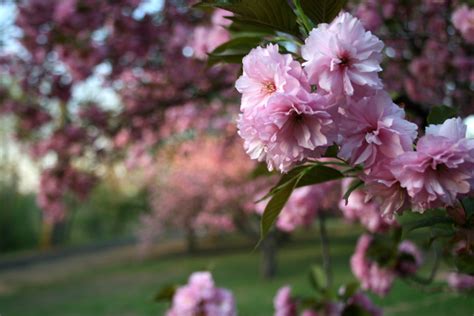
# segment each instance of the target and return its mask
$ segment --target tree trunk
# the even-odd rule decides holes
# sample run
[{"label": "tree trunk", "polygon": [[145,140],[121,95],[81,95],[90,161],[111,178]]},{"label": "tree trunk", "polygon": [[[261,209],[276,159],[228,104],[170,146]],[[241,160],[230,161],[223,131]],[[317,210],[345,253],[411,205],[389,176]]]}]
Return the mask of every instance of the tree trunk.
[{"label": "tree trunk", "polygon": [[191,227],[187,227],[186,230],[186,242],[187,252],[190,254],[196,253],[197,251],[197,240],[195,232],[193,228]]},{"label": "tree trunk", "polygon": [[268,234],[265,240],[262,241],[261,248],[261,274],[264,279],[269,279],[273,278],[276,274],[277,270],[277,260],[276,256],[277,252],[277,244],[276,235],[274,231]]}]

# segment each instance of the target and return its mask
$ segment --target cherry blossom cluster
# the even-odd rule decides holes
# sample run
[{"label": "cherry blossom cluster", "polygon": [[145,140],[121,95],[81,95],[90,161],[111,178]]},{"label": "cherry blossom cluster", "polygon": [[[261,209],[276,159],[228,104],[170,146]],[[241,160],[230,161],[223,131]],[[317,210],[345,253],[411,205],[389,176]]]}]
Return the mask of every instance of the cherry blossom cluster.
[{"label": "cherry blossom cluster", "polygon": [[435,106],[441,103],[457,106],[464,115],[472,114],[473,100],[471,83],[474,77],[474,63],[472,56],[474,33],[473,21],[474,9],[461,1],[437,0],[418,0],[407,2],[395,0],[365,0],[352,4],[352,10],[361,20],[365,27],[373,32],[385,42],[387,58],[382,76],[387,90],[397,95],[397,99],[405,104],[407,109],[417,116],[424,116],[431,106]]},{"label": "cherry blossom cluster", "polygon": [[299,313],[297,311],[303,309],[299,306],[302,301],[292,296],[292,291],[290,286],[285,286],[280,288],[274,298],[274,307],[275,311],[274,316],[340,316],[345,315],[355,308],[356,310],[360,310],[364,315],[378,316],[382,316],[382,310],[373,304],[373,302],[364,294],[360,290],[344,301],[340,301],[334,302],[330,301],[320,305],[318,308],[305,308]]},{"label": "cherry blossom cluster", "polygon": [[193,316],[197,315],[218,316],[237,316],[234,295],[227,289],[216,287],[214,281],[210,272],[195,272],[190,276],[187,284],[178,288],[173,296],[171,308],[166,313],[167,316]]},{"label": "cherry blossom cluster", "polygon": [[[334,213],[334,208],[341,197],[340,190],[340,184],[337,180],[332,182],[324,183],[319,185],[309,186],[296,189],[292,194],[282,210],[280,215],[277,220],[276,227],[281,231],[289,233],[301,227],[310,227],[319,213],[329,211]],[[254,208],[257,214],[262,215],[268,200],[265,200],[258,203]],[[259,193],[255,198],[256,201],[261,197],[263,193]]]},{"label": "cherry blossom cluster", "polygon": [[[160,10],[137,15],[143,0],[102,1],[92,0],[30,0],[18,2],[15,25],[22,31],[18,40],[23,49],[22,54],[0,53],[0,76],[12,84],[12,89],[0,87],[1,114],[14,114],[16,121],[16,136],[31,149],[35,159],[41,159],[47,155],[57,157],[62,169],[68,164],[77,171],[75,162],[87,156],[100,162],[125,158],[130,166],[146,162],[146,155],[175,134],[187,130],[226,129],[231,115],[227,109],[226,101],[235,96],[232,88],[237,68],[230,66],[206,67],[206,54],[229,38],[228,29],[229,21],[221,9],[210,14],[190,10],[191,1],[166,1]],[[100,79],[100,87],[113,91],[118,97],[119,105],[112,110],[98,97],[77,104],[73,91],[92,77]],[[52,203],[40,203],[46,213]],[[81,138],[67,131],[80,130]],[[62,195],[57,195],[57,204],[63,204]],[[57,207],[52,207],[50,212],[57,214]],[[95,172],[93,167],[83,173]],[[62,219],[64,215],[52,217]],[[57,173],[47,173],[49,177]],[[20,96],[15,90],[22,91]]]},{"label": "cherry blossom cluster", "polygon": [[[151,212],[142,217],[142,223],[139,228],[138,235],[144,250],[149,249],[153,242],[167,231],[180,230],[187,234],[200,235],[234,231],[241,225],[248,227],[246,221],[251,219],[247,208],[253,207],[253,197],[256,192],[268,187],[272,178],[262,177],[251,181],[250,176],[256,165],[248,158],[242,148],[242,144],[236,135],[234,126],[226,137],[220,137],[209,135],[202,135],[196,138],[176,144],[170,144],[162,149],[156,158],[144,159],[143,171],[149,176],[146,185],[149,192],[149,200],[151,207]],[[151,171],[155,171],[153,175],[149,175]]]},{"label": "cherry blossom cluster", "polygon": [[[351,264],[352,272],[361,283],[361,287],[365,290],[369,290],[381,296],[386,295],[389,291],[396,276],[405,277],[415,274],[422,263],[422,257],[421,253],[413,243],[407,240],[404,241],[399,244],[396,253],[386,257],[379,259],[384,261],[379,263],[375,258],[369,256],[370,250],[374,245],[374,237],[364,234],[359,238],[355,252],[351,259]],[[383,256],[384,250],[378,248],[376,254]]]},{"label": "cherry blossom cluster", "polygon": [[244,140],[244,147],[251,158],[267,163],[269,170],[277,169],[285,173],[297,164],[322,157],[328,147],[337,144],[339,149],[338,157],[352,166],[363,166],[363,172],[359,177],[367,183],[367,195],[364,202],[373,198],[380,213],[389,218],[412,203],[414,210],[423,211],[430,208],[454,205],[457,199],[471,191],[473,151],[474,140],[466,139],[466,128],[461,119],[450,119],[439,125],[429,125],[423,136],[414,144],[419,127],[405,118],[405,111],[393,102],[378,75],[381,69],[383,43],[369,31],[365,30],[360,21],[347,13],[341,13],[331,24],[322,24],[312,30],[301,49],[301,56],[306,61],[301,64],[289,54],[280,54],[277,45],[270,45],[252,50],[243,60],[243,73],[236,83],[237,90],[242,94],[241,113],[238,121],[239,133]]}]

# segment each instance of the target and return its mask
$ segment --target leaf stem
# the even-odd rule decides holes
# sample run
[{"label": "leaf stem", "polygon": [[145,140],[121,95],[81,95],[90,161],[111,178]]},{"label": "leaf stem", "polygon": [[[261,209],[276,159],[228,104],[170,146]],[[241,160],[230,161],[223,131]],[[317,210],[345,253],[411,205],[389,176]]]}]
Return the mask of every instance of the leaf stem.
[{"label": "leaf stem", "polygon": [[330,246],[327,231],[325,214],[321,214],[319,217],[319,224],[320,242],[323,261],[323,268],[326,276],[326,280],[327,288],[330,289],[332,285],[332,278],[333,280],[332,274],[331,261],[330,250]]}]

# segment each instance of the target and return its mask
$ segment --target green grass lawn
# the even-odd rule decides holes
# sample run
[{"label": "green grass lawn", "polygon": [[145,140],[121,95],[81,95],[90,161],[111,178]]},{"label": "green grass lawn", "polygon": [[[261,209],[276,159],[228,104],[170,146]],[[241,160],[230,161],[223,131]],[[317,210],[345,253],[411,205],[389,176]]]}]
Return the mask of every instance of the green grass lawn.
[{"label": "green grass lawn", "polygon": [[[218,285],[233,290],[238,303],[239,315],[244,316],[273,315],[272,299],[277,289],[284,284],[292,284],[296,293],[306,293],[311,289],[307,279],[307,272],[310,266],[320,260],[317,240],[288,243],[279,253],[279,274],[273,281],[263,281],[259,276],[259,252],[252,252],[252,247],[234,251],[208,252],[196,256],[174,255],[151,260],[140,261],[133,259],[133,251],[130,251],[129,258],[109,256],[105,253],[97,255],[105,258],[101,264],[91,264],[78,258],[49,266],[45,264],[40,268],[33,267],[4,274],[0,273],[0,312],[1,316],[59,315],[163,315],[167,305],[153,302],[153,296],[163,284],[178,282],[183,284],[191,272],[202,269],[211,268]],[[461,315],[472,316],[474,312],[474,297],[450,293],[425,293],[418,288],[411,287],[401,281],[397,281],[391,293],[383,299],[375,298],[377,303],[385,308],[385,315]],[[348,259],[354,246],[354,231],[349,235],[339,234],[333,242],[333,266],[336,282],[351,281],[352,277],[350,273]]]}]

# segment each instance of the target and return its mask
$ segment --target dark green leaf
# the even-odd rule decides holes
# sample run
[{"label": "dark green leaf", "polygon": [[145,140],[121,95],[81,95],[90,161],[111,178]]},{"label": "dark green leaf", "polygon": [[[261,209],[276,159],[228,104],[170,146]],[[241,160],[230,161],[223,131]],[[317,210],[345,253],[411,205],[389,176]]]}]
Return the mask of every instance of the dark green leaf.
[{"label": "dark green leaf", "polygon": [[306,15],[312,20],[315,25],[317,25],[320,23],[330,23],[338,14],[346,4],[347,0],[300,0],[301,6]]},{"label": "dark green leaf", "polygon": [[339,149],[337,145],[335,144],[334,144],[327,149],[325,155],[324,153],[324,157],[333,158],[337,157],[338,151]]},{"label": "dark green leaf", "polygon": [[452,219],[450,217],[446,216],[426,216],[415,221],[404,224],[403,227],[404,233],[408,233],[412,231],[417,229],[431,227],[438,224],[452,224],[454,223]]},{"label": "dark green leaf", "polygon": [[299,180],[299,177],[295,177],[294,179],[289,182],[272,196],[264,211],[261,221],[261,240],[263,240],[266,236],[275,222],[282,209],[288,200],[295,187]]},{"label": "dark green leaf", "polygon": [[474,256],[467,254],[463,254],[456,256],[454,259],[455,266],[458,268],[459,272],[466,274],[474,275]]},{"label": "dark green leaf", "polygon": [[174,295],[176,291],[177,287],[176,285],[172,284],[170,284],[162,287],[155,296],[154,299],[155,301],[159,302],[163,302],[163,301],[167,302],[171,302]]},{"label": "dark green leaf", "polygon": [[247,36],[245,37],[238,37],[230,40],[214,49],[211,54],[221,54],[227,51],[232,50],[237,50],[242,51],[247,53],[252,49],[259,45],[263,38],[259,37],[253,37]]},{"label": "dark green leaf", "polygon": [[208,65],[211,66],[220,63],[237,64],[241,64],[242,62],[243,57],[245,57],[246,53],[233,53],[229,52],[228,54],[222,54],[218,55],[210,54],[208,56]]},{"label": "dark green leaf", "polygon": [[322,267],[318,265],[316,265],[311,268],[310,275],[310,282],[315,290],[319,291],[323,291],[327,290],[327,279],[324,271]]},{"label": "dark green leaf", "polygon": [[441,124],[447,119],[458,116],[457,115],[457,110],[454,108],[443,105],[441,106],[437,106],[432,108],[428,116],[427,121],[430,124]]},{"label": "dark green leaf", "polygon": [[341,316],[371,316],[371,313],[370,313],[359,305],[352,304],[347,306],[346,306],[342,312]]},{"label": "dark green leaf", "polygon": [[296,16],[286,0],[204,0],[197,4],[200,6],[208,6],[221,8],[233,12],[241,21],[249,24],[262,26],[283,32],[298,36],[299,34]]},{"label": "dark green leaf", "polygon": [[468,220],[472,217],[474,216],[474,199],[472,198],[466,198],[462,200],[462,205],[464,209],[466,216],[466,217]]},{"label": "dark green leaf", "polygon": [[341,172],[335,169],[325,166],[319,165],[315,165],[302,172],[302,175],[296,186],[296,187],[300,187],[317,184],[326,182],[338,179],[341,179],[345,176]]},{"label": "dark green leaf", "polygon": [[343,197],[347,206],[348,203],[348,200],[352,192],[364,185],[364,183],[362,180],[358,179],[354,179],[349,186]]},{"label": "dark green leaf", "polygon": [[261,201],[271,196],[272,197],[265,209],[261,222],[261,239],[266,238],[265,237],[295,188],[300,187],[317,184],[329,181],[344,178],[343,174],[337,170],[332,168],[315,164],[313,165],[305,165],[296,167],[286,174],[284,174],[276,186],[264,197],[259,200]]}]

